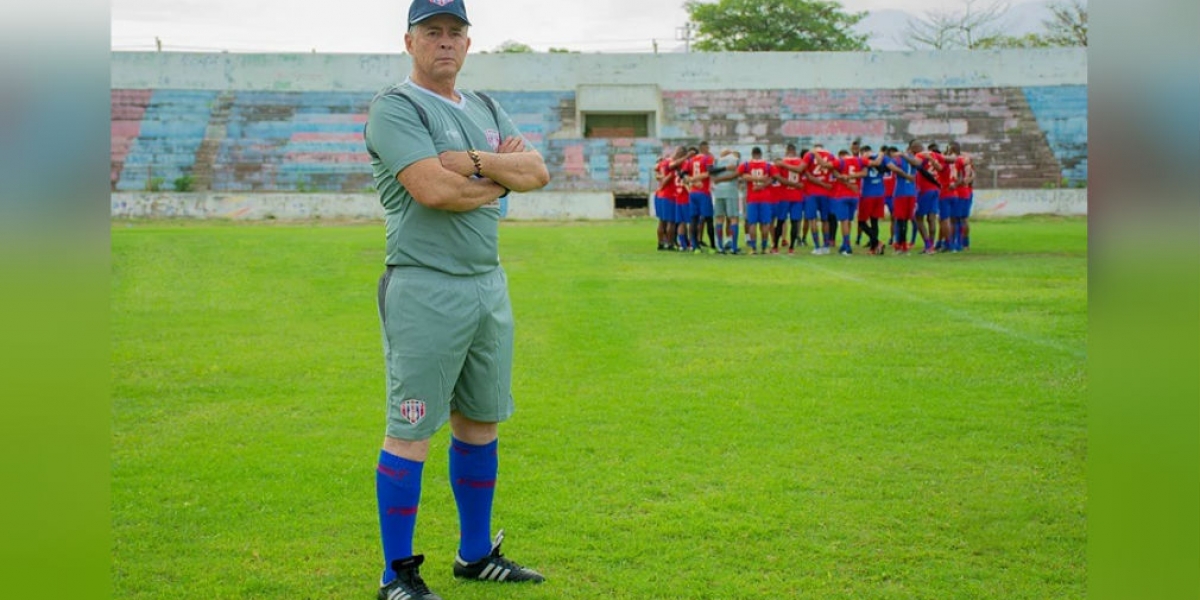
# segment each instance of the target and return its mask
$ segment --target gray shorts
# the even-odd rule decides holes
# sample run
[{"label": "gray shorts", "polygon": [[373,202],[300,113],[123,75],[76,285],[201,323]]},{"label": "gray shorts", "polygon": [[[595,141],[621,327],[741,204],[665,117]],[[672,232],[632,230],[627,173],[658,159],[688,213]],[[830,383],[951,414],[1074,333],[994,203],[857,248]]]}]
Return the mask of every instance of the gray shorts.
[{"label": "gray shorts", "polygon": [[511,374],[513,351],[513,321],[505,274],[502,267],[478,276],[455,276],[417,267],[390,267],[380,279],[378,293],[386,371],[387,401],[387,436],[408,441],[427,440],[447,422],[452,410],[478,422],[500,422],[510,417],[514,409],[511,391]]},{"label": "gray shorts", "polygon": [[718,217],[722,217],[739,218],[739,204],[737,196],[731,197],[719,197],[714,199],[714,214]]}]

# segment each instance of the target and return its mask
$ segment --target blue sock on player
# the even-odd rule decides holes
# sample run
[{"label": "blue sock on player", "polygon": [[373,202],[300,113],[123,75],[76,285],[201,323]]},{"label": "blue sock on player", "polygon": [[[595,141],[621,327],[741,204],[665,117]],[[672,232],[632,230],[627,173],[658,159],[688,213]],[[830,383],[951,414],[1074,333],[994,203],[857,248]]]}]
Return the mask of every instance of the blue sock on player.
[{"label": "blue sock on player", "polygon": [[473,562],[487,556],[491,549],[491,519],[494,491],[498,469],[498,439],[482,446],[469,444],[452,437],[449,460],[449,473],[453,492],[459,515],[460,533],[459,555],[464,561]]},{"label": "blue sock on player", "polygon": [[424,463],[412,461],[381,451],[376,476],[377,499],[385,566],[381,580],[382,584],[390,583],[396,576],[390,567],[393,560],[406,558],[413,555],[413,539],[420,496],[422,475]]},{"label": "blue sock on player", "polygon": [[738,250],[739,226],[735,224],[731,226],[731,238],[733,250]]},{"label": "blue sock on player", "polygon": [[850,243],[850,235],[844,233],[842,244],[842,249],[847,251],[851,251],[852,247]]}]

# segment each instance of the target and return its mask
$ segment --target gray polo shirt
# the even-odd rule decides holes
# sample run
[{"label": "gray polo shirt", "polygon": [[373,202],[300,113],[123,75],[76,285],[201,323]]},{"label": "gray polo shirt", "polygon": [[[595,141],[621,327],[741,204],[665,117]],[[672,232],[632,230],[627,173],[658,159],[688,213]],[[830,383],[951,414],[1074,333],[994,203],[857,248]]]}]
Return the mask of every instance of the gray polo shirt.
[{"label": "gray polo shirt", "polygon": [[494,152],[503,138],[521,135],[506,113],[497,105],[497,120],[482,99],[470,92],[458,91],[462,101],[456,104],[407,80],[398,88],[424,109],[430,125],[424,126],[412,104],[403,98],[392,95],[379,95],[370,104],[365,143],[377,154],[372,159],[374,180],[385,212],[386,265],[417,266],[455,275],[471,275],[489,272],[499,266],[498,243],[499,201],[468,212],[453,212],[431,209],[416,201],[395,176],[411,164],[426,158],[435,158],[443,151],[464,151],[472,148]]}]

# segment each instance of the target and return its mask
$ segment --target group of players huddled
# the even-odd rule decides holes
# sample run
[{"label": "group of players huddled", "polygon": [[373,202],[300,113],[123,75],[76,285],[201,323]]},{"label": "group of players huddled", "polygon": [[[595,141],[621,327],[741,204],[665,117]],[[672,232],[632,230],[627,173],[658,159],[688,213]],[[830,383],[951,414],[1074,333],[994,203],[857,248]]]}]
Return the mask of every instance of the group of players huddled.
[{"label": "group of players huddled", "polygon": [[[855,139],[849,150],[840,150],[836,155],[819,145],[797,152],[795,144],[787,144],[784,156],[768,161],[757,146],[745,162],[736,150],[724,149],[714,158],[706,141],[694,147],[679,147],[658,162],[655,174],[658,185],[654,200],[658,224],[658,250],[740,254],[739,223],[745,222],[745,244],[749,254],[778,254],[782,247],[789,255],[812,240],[812,255],[830,254],[839,229],[841,233],[840,255],[852,255],[851,222],[857,220],[859,244],[865,233],[869,255],[882,255],[888,245],[898,254],[910,253],[919,234],[923,243],[922,255],[970,249],[970,218],[973,196],[974,166],[971,158],[962,152],[956,142],[949,143],[944,154],[934,142],[924,147],[914,139],[903,149],[885,145],[877,152]],[[885,207],[891,223],[888,241],[881,240],[879,222],[885,218]],[[789,221],[788,238],[783,237]]]}]

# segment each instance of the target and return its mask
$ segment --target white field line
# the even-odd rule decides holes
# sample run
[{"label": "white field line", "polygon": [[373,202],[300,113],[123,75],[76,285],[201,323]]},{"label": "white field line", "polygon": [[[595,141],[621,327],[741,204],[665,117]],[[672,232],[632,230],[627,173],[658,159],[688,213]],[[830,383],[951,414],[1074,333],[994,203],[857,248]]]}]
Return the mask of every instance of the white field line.
[{"label": "white field line", "polygon": [[[883,286],[881,290],[893,297],[908,302],[932,306],[970,325],[1025,342],[1059,351],[1077,358],[1086,358],[1086,350],[1080,350],[1060,343],[1048,338],[1009,328],[995,322],[983,318],[977,314],[967,311],[945,306],[909,292],[898,291],[892,286]],[[876,283],[846,272],[824,267],[811,260],[799,261],[805,266],[825,274],[864,286]],[[872,287],[875,292],[881,291]]]}]

